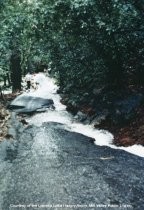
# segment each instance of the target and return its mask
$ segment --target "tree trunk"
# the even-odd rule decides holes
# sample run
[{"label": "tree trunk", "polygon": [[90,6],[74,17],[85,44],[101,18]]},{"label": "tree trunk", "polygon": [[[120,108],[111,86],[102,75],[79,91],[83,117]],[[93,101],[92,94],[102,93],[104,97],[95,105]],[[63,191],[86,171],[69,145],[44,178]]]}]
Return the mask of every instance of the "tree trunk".
[{"label": "tree trunk", "polygon": [[5,98],[4,100],[4,94],[3,96],[1,85],[0,88],[0,100],[1,98],[4,102]]},{"label": "tree trunk", "polygon": [[12,90],[13,92],[18,91],[22,90],[21,89],[21,71],[22,73],[21,66],[21,61],[20,52],[18,51],[16,51],[12,53],[10,61],[11,76],[12,86]]},{"label": "tree trunk", "polygon": [[10,76],[8,72],[7,75],[7,79],[9,87],[11,84]]}]

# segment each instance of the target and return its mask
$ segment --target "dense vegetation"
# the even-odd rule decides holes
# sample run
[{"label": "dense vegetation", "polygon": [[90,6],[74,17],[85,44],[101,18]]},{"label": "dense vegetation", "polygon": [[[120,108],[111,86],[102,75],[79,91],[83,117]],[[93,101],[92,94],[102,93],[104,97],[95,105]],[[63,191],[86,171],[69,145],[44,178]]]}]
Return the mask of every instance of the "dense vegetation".
[{"label": "dense vegetation", "polygon": [[103,101],[107,100],[107,95],[112,92],[116,93],[137,87],[143,86],[144,82],[144,25],[143,21],[144,15],[144,0],[77,0],[57,0],[53,1],[49,0],[27,0],[23,1],[19,0],[15,1],[11,0],[1,0],[0,9],[1,30],[0,33],[0,50],[1,54],[0,67],[0,75],[2,76],[10,72],[13,86],[13,90],[20,89],[21,75],[26,73],[26,71],[39,69],[41,65],[47,64],[52,69],[52,73],[57,77],[61,92],[68,95],[67,103],[77,106],[83,104],[89,104],[93,107],[98,100],[99,94]]}]

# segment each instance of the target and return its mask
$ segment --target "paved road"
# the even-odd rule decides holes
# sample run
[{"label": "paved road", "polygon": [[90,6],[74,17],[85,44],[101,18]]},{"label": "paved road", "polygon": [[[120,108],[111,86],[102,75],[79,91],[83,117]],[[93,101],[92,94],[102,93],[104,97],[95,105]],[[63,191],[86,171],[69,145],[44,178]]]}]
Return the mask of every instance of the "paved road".
[{"label": "paved road", "polygon": [[121,150],[114,150],[104,146],[100,147],[93,144],[93,139],[87,137],[83,135],[67,131],[64,125],[56,123],[44,123],[41,127],[29,126],[23,130],[24,129],[15,120],[12,122],[16,140],[12,141],[4,141],[0,146],[0,210],[17,210],[26,209],[31,210],[35,209],[44,210],[50,209],[57,210],[69,210],[73,209],[84,210],[94,210],[119,209],[123,210],[125,209],[144,210],[144,205],[143,199],[144,191],[144,181],[143,177],[144,171],[144,159],[127,153]]}]

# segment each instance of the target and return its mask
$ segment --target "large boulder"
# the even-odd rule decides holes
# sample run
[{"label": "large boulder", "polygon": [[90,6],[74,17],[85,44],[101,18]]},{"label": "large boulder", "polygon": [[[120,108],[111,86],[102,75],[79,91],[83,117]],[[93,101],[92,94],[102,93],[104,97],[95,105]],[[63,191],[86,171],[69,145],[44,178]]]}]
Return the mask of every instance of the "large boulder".
[{"label": "large boulder", "polygon": [[36,97],[25,95],[21,95],[17,97],[15,97],[17,98],[13,100],[10,104],[9,106],[8,104],[8,109],[12,110],[18,113],[29,113],[37,111],[42,111],[46,109],[47,108],[52,108],[54,103],[52,99],[46,99],[38,97]]}]

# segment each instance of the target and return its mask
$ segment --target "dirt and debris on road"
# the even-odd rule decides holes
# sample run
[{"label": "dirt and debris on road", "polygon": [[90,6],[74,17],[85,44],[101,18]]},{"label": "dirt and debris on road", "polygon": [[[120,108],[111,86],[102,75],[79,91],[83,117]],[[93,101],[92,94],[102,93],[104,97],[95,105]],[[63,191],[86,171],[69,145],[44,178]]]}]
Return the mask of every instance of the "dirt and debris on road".
[{"label": "dirt and debris on road", "polygon": [[10,112],[8,110],[7,111],[5,107],[1,102],[0,104],[0,129],[1,127],[0,134],[0,140],[1,142],[3,138],[7,136],[8,130],[8,121],[10,117]]},{"label": "dirt and debris on road", "polygon": [[20,94],[18,92],[16,93],[3,94],[3,98],[0,98],[0,129],[1,127],[0,132],[0,141],[2,141],[6,136],[6,138],[10,138],[10,136],[8,134],[9,122],[8,122],[10,118],[11,114],[10,113],[7,109],[6,106],[7,108],[7,106],[10,102],[11,101],[18,95]]}]

